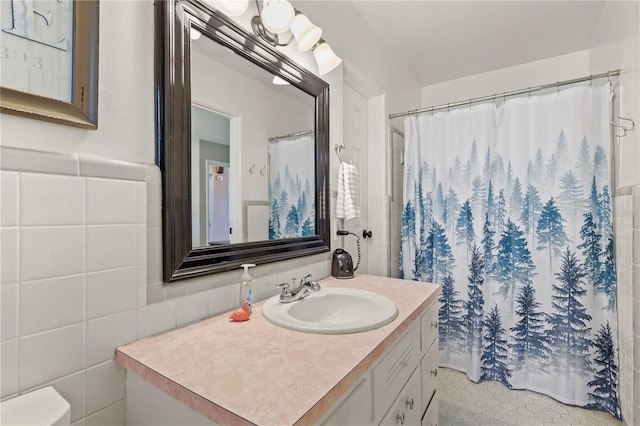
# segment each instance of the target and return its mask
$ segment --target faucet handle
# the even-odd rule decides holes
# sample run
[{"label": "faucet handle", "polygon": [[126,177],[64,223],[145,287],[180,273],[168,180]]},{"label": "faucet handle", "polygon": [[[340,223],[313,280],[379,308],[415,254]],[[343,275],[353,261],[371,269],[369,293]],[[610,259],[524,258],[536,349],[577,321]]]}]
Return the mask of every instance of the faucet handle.
[{"label": "faucet handle", "polygon": [[291,299],[293,295],[290,288],[288,283],[284,282],[283,283],[277,284],[276,287],[282,287],[282,291],[279,297],[280,302],[283,303],[288,303],[287,301]]},{"label": "faucet handle", "polygon": [[277,284],[276,287],[282,287],[282,292],[281,296],[289,296],[291,295],[291,291],[288,283],[284,282],[283,283]]},{"label": "faucet handle", "polygon": [[299,284],[303,285],[307,283],[308,278],[309,278],[313,275],[310,273],[305,276],[301,278],[301,283]]}]

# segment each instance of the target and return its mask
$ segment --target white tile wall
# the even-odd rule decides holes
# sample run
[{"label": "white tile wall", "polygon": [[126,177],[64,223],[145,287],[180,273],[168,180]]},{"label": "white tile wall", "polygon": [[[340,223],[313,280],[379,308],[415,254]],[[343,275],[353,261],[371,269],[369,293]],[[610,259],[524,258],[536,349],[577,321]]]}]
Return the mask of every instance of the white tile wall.
[{"label": "white tile wall", "polygon": [[87,271],[91,272],[132,266],[136,266],[138,257],[137,244],[137,225],[133,224],[129,225],[96,225],[87,227]]},{"label": "white tile wall", "polygon": [[0,228],[0,260],[1,264],[0,273],[0,284],[11,283],[18,282],[19,236],[18,228]]},{"label": "white tile wall", "polygon": [[87,180],[87,224],[130,224],[138,222],[137,212],[138,208],[137,187],[139,183],[132,181],[128,181],[91,178]]},{"label": "white tile wall", "polygon": [[83,370],[47,384],[53,386],[68,403],[70,404],[71,408],[70,412],[71,422],[74,422],[84,417],[85,413],[85,373]]},{"label": "white tile wall", "polygon": [[[0,352],[0,397],[4,399],[48,385],[54,386],[71,404],[71,418],[74,425],[123,425],[125,417],[125,371],[113,361],[116,347],[137,339],[233,309],[237,303],[240,269],[167,285],[162,284],[161,208],[160,175],[157,167],[93,159],[85,161],[76,157],[0,147],[2,170],[0,174]],[[268,297],[276,293],[275,284],[311,272],[317,280],[330,274],[329,253],[306,258],[258,266],[253,269],[256,296]]]},{"label": "white tile wall", "polygon": [[84,424],[86,426],[122,425],[125,423],[125,401],[121,400],[116,403],[93,414],[86,417]]},{"label": "white tile wall", "polygon": [[18,372],[20,387],[26,390],[42,383],[82,370],[85,365],[85,323],[74,325],[24,337],[19,338],[19,365]]},{"label": "white tile wall", "polygon": [[18,192],[18,173],[13,172],[0,171],[0,226],[6,227],[18,225],[18,200],[17,196]]},{"label": "white tile wall", "polygon": [[20,279],[26,281],[77,274],[85,272],[85,226],[66,226],[64,227],[21,227],[20,234],[19,252],[20,256]]},{"label": "white tile wall", "polygon": [[0,391],[0,396],[3,398],[7,396],[16,394],[18,390],[18,340],[16,339],[15,339],[0,343],[0,350],[1,354],[0,359],[0,378],[1,382]]},{"label": "white tile wall", "polygon": [[38,281],[22,282],[20,286],[19,309],[19,335],[24,336],[81,322],[85,319],[85,275],[83,274]]},{"label": "white tile wall", "polygon": [[175,327],[177,323],[176,316],[176,300],[171,300],[146,306],[137,310],[137,338],[139,339],[150,336]]},{"label": "white tile wall", "polygon": [[136,308],[136,299],[138,283],[138,271],[136,266],[126,268],[106,270],[87,274],[87,319],[92,319]]},{"label": "white tile wall", "polygon": [[132,342],[136,340],[136,329],[134,325],[136,322],[136,309],[123,312],[93,320],[87,322],[86,349],[86,365],[91,366],[114,358],[115,348],[122,345]]},{"label": "white tile wall", "polygon": [[[40,226],[73,225],[84,223],[85,193],[84,180],[76,177],[23,173],[20,179],[20,200],[21,226]],[[43,209],[43,205],[48,206]]]},{"label": "white tile wall", "polygon": [[18,336],[17,323],[18,291],[18,284],[0,285],[0,335],[1,341],[4,341],[14,339]]},{"label": "white tile wall", "polygon": [[109,361],[87,369],[85,377],[85,409],[87,414],[91,414],[96,412],[123,399],[125,388],[125,370],[118,366],[114,360]]},{"label": "white tile wall", "polygon": [[176,315],[177,325],[180,326],[187,324],[208,316],[208,295],[202,292],[180,298],[176,300]]},{"label": "white tile wall", "polygon": [[632,231],[631,227],[632,195],[614,197],[614,222],[616,242],[616,270],[618,279],[617,298],[619,350],[619,391],[623,419],[631,419],[632,413],[634,390],[633,358],[634,354],[633,341],[633,316],[634,308],[633,304],[631,276],[632,270]]}]

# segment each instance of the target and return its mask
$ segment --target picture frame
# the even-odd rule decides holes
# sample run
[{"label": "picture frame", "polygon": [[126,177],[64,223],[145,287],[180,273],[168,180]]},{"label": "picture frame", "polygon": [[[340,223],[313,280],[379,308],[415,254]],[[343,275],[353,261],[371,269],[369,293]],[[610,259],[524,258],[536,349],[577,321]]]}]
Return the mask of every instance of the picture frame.
[{"label": "picture frame", "polygon": [[[21,0],[2,0],[2,28],[0,32],[0,58],[2,66],[2,79],[0,83],[0,112],[35,119],[82,128],[96,130],[98,125],[98,55],[99,33],[99,0],[45,0],[25,2]],[[61,96],[50,96],[57,91]]]}]

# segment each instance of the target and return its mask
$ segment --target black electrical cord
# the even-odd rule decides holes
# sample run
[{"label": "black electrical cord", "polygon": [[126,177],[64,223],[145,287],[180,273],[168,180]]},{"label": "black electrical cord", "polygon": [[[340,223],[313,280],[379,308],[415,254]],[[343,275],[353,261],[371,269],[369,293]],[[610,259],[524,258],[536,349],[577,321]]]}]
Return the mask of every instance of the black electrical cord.
[{"label": "black electrical cord", "polygon": [[355,233],[344,230],[337,230],[337,235],[343,236],[348,235],[352,235],[356,237],[357,251],[358,258],[357,263],[354,269],[354,273],[357,270],[360,264],[361,260],[361,254],[360,237],[356,234]]}]

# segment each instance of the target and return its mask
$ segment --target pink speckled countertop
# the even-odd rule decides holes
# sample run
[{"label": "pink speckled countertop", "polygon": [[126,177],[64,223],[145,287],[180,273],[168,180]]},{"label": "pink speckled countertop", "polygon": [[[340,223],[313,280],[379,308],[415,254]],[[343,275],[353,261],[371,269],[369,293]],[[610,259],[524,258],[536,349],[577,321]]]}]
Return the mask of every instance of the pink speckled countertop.
[{"label": "pink speckled countertop", "polygon": [[120,347],[116,350],[116,359],[118,363],[219,424],[232,425],[273,425],[312,424],[318,421],[350,387],[436,299],[440,291],[440,285],[357,274],[353,280],[338,280],[330,277],[319,282],[324,287],[347,287],[368,290],[387,296],[396,303],[399,313],[394,321],[378,329],[360,333],[335,335],[311,334],[288,330],[272,324],[262,317],[261,310],[264,301],[255,303],[250,321],[238,323],[229,322],[228,313]]}]

